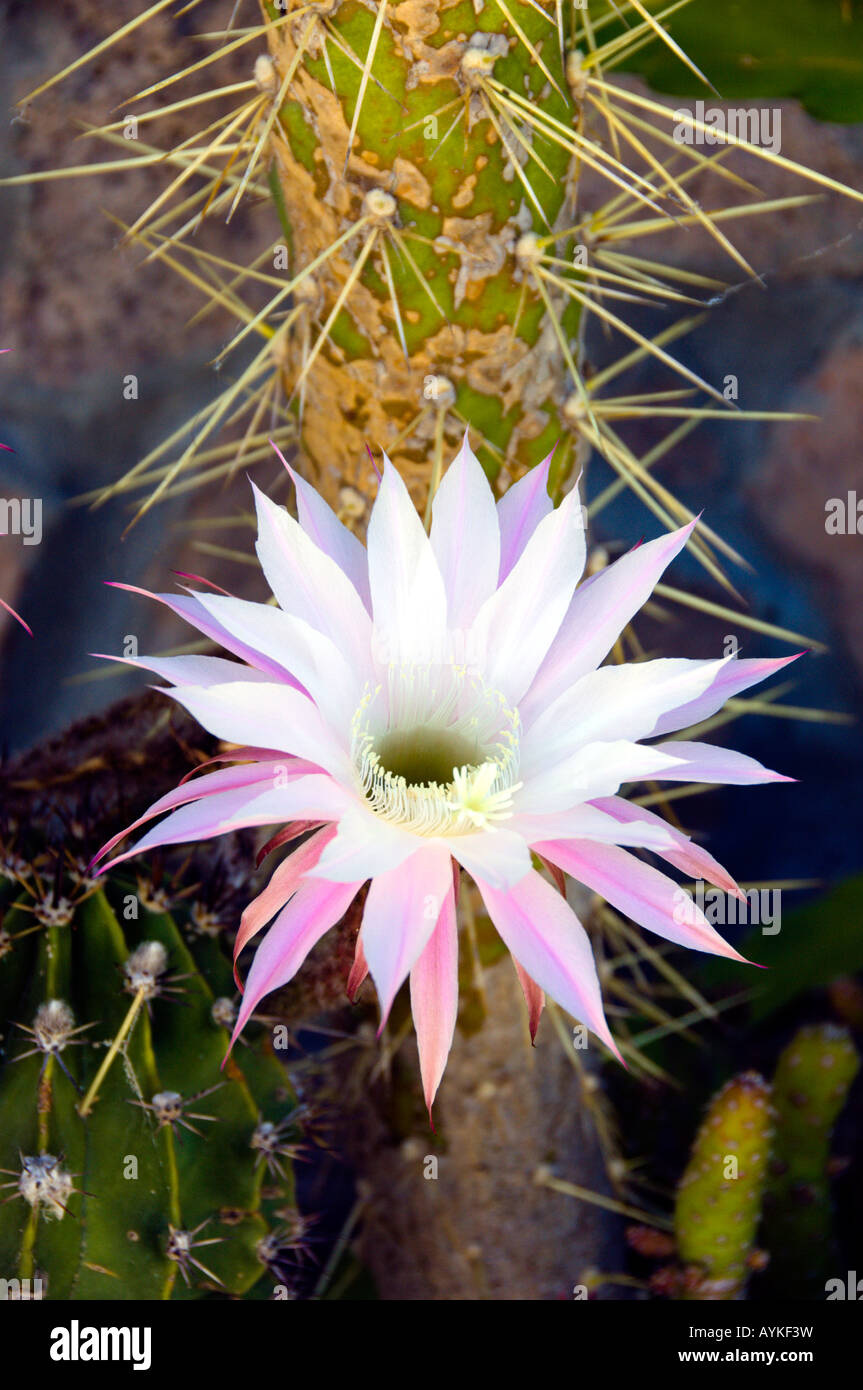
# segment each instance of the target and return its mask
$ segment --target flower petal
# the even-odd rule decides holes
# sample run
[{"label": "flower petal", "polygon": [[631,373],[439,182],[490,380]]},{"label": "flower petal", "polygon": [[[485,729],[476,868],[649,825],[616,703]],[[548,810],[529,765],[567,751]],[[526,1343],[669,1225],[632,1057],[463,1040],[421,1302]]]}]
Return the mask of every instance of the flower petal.
[{"label": "flower petal", "polygon": [[527,721],[586,673],[597,668],[608,654],[620,633],[646,601],[667,566],[685,545],[696,523],[692,522],[676,531],[640,545],[577,588],[565,618],[520,711]]},{"label": "flower petal", "polygon": [[531,869],[530,854],[524,838],[507,827],[499,827],[487,831],[443,837],[450,853],[474,878],[481,878],[496,889],[504,890],[521,880]]},{"label": "flower petal", "polygon": [[280,452],[276,450],[295,484],[298,519],[302,528],[319,549],[332,558],[353,584],[370,615],[371,607],[366,550],[360,541],[339,519],[322,496],[285,461]]},{"label": "flower petal", "polygon": [[498,582],[502,583],[520,557],[539,523],[553,511],[553,505],[548,493],[549,471],[554,449],[544,460],[507,489],[497,505],[497,513],[500,532],[500,561]]},{"label": "flower petal", "polygon": [[806,653],[797,653],[788,657],[769,659],[765,658],[747,659],[734,658],[726,662],[717,673],[714,683],[702,694],[688,702],[670,710],[661,718],[653,732],[658,735],[689,727],[711,716],[719,710],[728,699],[784,668]]},{"label": "flower petal", "polygon": [[563,897],[534,870],[512,889],[501,893],[478,880],[481,895],[494,925],[510,952],[535,983],[578,1020],[588,1026],[620,1058],[604,1016],[597,972],[588,936],[572,909]]},{"label": "flower petal", "polygon": [[347,784],[351,784],[352,768],[345,744],[350,731],[345,729],[345,742],[336,737],[310,699],[290,687],[269,683],[255,684],[230,683],[212,688],[186,686],[164,691],[190,712],[214,737],[238,744],[266,742],[316,764]]},{"label": "flower petal", "polygon": [[480,609],[471,634],[471,649],[482,653],[487,683],[517,703],[533,680],[563,620],[584,565],[585,543],[582,510],[577,492],[574,488],[559,507],[541,520],[507,578]]},{"label": "flower petal", "polygon": [[322,850],[336,833],[336,825],[328,825],[310,836],[302,845],[282,861],[261,893],[250,902],[243,911],[235,942],[233,957],[235,964],[243,948],[271,918],[281,909],[296,890],[305,873],[316,864]]},{"label": "flower petal", "polygon": [[[586,803],[558,813],[533,815],[517,814],[508,822],[508,826],[519,834],[531,845],[542,840],[578,838],[648,849],[660,853],[677,845],[671,827],[659,817],[646,812],[645,819],[633,816],[630,821],[624,816],[614,816],[601,805]],[[627,808],[630,804],[621,798],[607,798]],[[687,839],[679,832],[674,832],[682,841]]]},{"label": "flower petal", "polygon": [[[650,810],[619,797],[608,797],[596,802],[597,807],[624,824],[633,827],[637,825],[660,828],[671,837],[671,847],[646,846],[673,866],[694,879],[703,879],[744,901],[746,895],[724,867],[705,849]],[[616,839],[617,844],[636,843]],[[548,838],[565,838],[563,835]],[[585,838],[597,838],[591,835]]]},{"label": "flower petal", "polygon": [[108,586],[141,595],[156,600],[252,667],[268,673],[272,680],[283,680],[292,685],[297,685],[288,671],[277,662],[261,654],[243,640],[235,638],[210,614],[206,611],[200,600],[205,596],[196,592],[184,594],[153,593],[133,585],[111,582]]},{"label": "flower petal", "polygon": [[265,793],[253,786],[218,793],[175,810],[140,839],[134,847],[102,866],[101,873],[134,855],[158,846],[190,842],[221,835],[242,828],[266,825],[313,816],[321,820],[334,820],[344,811],[347,794],[329,777],[321,773],[289,780],[285,786],[270,787]]},{"label": "flower petal", "polygon": [[281,608],[287,613],[302,619],[331,639],[337,649],[344,654],[350,666],[365,677],[369,667],[371,631],[370,619],[357,590],[335,561],[315,544],[286,510],[271,501],[253,485],[259,526],[256,550],[268,582]]},{"label": "flower petal", "polygon": [[545,1003],[545,993],[528,974],[513,956],[513,962],[523,993],[528,1012],[528,1025],[532,1043],[534,1042]]},{"label": "flower petal", "polygon": [[548,706],[527,726],[521,745],[521,775],[525,778],[563,761],[584,745],[613,738],[636,741],[650,736],[666,711],[694,698],[713,685],[726,660],[702,661],[683,659],[658,659],[638,663],[607,665],[585,675]]},{"label": "flower petal", "polygon": [[390,461],[384,457],[384,472],[368,526],[368,563],[374,622],[375,652],[380,665],[443,661],[446,653],[447,604],[444,583],[432,548],[404,482]]},{"label": "flower petal", "polygon": [[755,759],[747,755],[706,743],[672,740],[653,746],[656,750],[668,753],[682,760],[681,765],[656,773],[657,780],[684,781],[738,785],[752,785],[774,782],[792,782],[797,780],[766,768]]},{"label": "flower petal", "polygon": [[362,943],[362,934],[360,930],[357,935],[355,946],[355,956],[346,985],[346,993],[350,1002],[354,1003],[360,987],[368,975],[368,965],[365,959]]},{"label": "flower petal", "polygon": [[416,1031],[424,1095],[430,1119],[433,1101],[446,1065],[453,1038],[458,1009],[458,935],[454,894],[450,885],[433,932],[410,972],[411,1010]]},{"label": "flower petal", "polygon": [[480,606],[496,590],[500,560],[500,536],[494,496],[484,470],[470,448],[466,431],[461,450],[445,473],[433,501],[430,540],[446,590],[448,624],[450,629],[466,629],[473,621]]},{"label": "flower petal", "polygon": [[637,923],[667,940],[688,948],[722,956],[744,963],[749,963],[716,932],[684,889],[654,867],[643,863],[625,850],[615,846],[583,841],[557,841],[536,845],[536,851],[556,864],[575,879],[602,896],[613,906]]},{"label": "flower petal", "polygon": [[232,1047],[252,1013],[263,997],[291,980],[312,948],[323,935],[344,916],[362,884],[338,884],[306,880],[281,912],[256,952],[247,980],[243,999],[231,1040]]},{"label": "flower petal", "polygon": [[425,842],[420,838],[376,815],[359,802],[355,802],[340,818],[337,833],[331,843],[327,845],[311,875],[336,881],[349,881],[371,877],[396,868]]},{"label": "flower petal", "polygon": [[215,794],[240,788],[248,788],[250,798],[256,794],[255,788],[261,790],[272,786],[282,762],[274,761],[265,763],[244,764],[227,768],[186,780],[154,803],[138,818],[124,829],[113,836],[99,850],[91,862],[95,865],[121,841],[139,827],[156,816],[190,802],[205,799]]},{"label": "flower petal", "polygon": [[[578,750],[565,760],[525,779],[523,787],[512,796],[515,814],[546,814],[563,811],[598,797],[612,795],[626,782],[671,775],[678,764],[682,765],[683,754],[679,759],[665,748],[657,748],[623,740],[594,743]],[[672,762],[664,762],[665,757],[672,757]]]},{"label": "flower petal", "polygon": [[190,655],[170,657],[146,656],[135,658],[99,653],[91,653],[94,657],[151,671],[160,677],[176,684],[191,684],[206,688],[215,685],[238,681],[257,682],[266,682],[271,679],[268,673],[225,658],[202,655]]},{"label": "flower petal", "polygon": [[333,728],[347,728],[362,693],[361,680],[331,639],[302,619],[286,613],[282,609],[235,598],[201,594],[197,597],[202,606],[232,635],[244,638],[260,652],[290,672],[318,707],[326,720]]},{"label": "flower petal", "polygon": [[420,957],[436,926],[446,898],[452,894],[452,874],[450,857],[444,846],[429,844],[391,870],[378,874],[372,879],[365,905],[362,924],[363,950],[378,993],[383,1026],[398,990]]}]

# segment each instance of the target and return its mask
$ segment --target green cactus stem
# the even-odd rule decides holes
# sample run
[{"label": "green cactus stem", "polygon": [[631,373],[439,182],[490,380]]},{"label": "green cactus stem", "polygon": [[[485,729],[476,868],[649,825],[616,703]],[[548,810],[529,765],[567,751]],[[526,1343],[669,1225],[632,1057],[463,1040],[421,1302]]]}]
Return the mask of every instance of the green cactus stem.
[{"label": "green cactus stem", "polygon": [[295,1104],[285,1072],[263,1036],[220,1068],[228,1045],[230,963],[213,940],[203,941],[204,971],[169,914],[147,911],[122,881],[111,879],[76,902],[65,919],[34,925],[29,897],[22,893],[5,916],[13,947],[0,962],[0,997],[6,1034],[0,1084],[0,1158],[7,1200],[0,1208],[0,1274],[7,1279],[42,1279],[43,1297],[60,1300],[196,1298],[208,1294],[268,1296],[281,1281],[280,1252],[298,1223],[293,1201],[291,1160],[296,1133]]},{"label": "green cactus stem", "polygon": [[828,1023],[802,1027],[779,1057],[773,1085],[776,1131],[765,1205],[765,1222],[771,1258],[769,1288],[792,1297],[824,1298],[825,1279],[839,1273],[829,1175],[833,1129],[860,1066],[860,1057],[847,1029]]},{"label": "green cactus stem", "polygon": [[679,1258],[684,1267],[681,1297],[686,1300],[731,1300],[743,1297],[758,1228],[772,1133],[772,1117],[769,1086],[757,1072],[746,1072],[730,1080],[712,1099],[692,1147],[690,1158],[678,1189],[674,1222]]}]

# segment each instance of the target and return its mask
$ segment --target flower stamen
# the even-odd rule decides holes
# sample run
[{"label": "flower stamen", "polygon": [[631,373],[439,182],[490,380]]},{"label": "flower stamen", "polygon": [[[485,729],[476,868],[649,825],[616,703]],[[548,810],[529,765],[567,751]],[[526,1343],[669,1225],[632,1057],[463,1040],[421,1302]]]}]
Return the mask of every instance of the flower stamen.
[{"label": "flower stamen", "polygon": [[367,688],[352,721],[352,756],[360,788],[372,810],[384,819],[422,836],[462,834],[494,828],[494,823],[511,815],[512,794],[521,784],[516,781],[519,761],[519,716],[500,693],[489,688],[462,666],[387,666],[384,684]]}]

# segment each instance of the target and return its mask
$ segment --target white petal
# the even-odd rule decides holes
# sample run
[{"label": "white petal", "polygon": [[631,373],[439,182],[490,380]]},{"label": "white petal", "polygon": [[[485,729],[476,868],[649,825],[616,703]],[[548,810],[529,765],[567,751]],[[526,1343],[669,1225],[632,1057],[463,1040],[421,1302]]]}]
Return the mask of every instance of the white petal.
[{"label": "white petal", "polygon": [[174,684],[191,684],[207,688],[228,682],[272,683],[269,673],[224,658],[202,655],[190,655],[170,657],[146,656],[135,658],[94,653],[96,657],[151,671]]},{"label": "white petal", "polygon": [[481,605],[496,590],[500,558],[500,535],[494,497],[483,468],[471,450],[466,433],[462,448],[446,472],[433,501],[430,540],[446,589],[449,628],[466,628],[473,620]]},{"label": "white petal", "polygon": [[585,560],[583,518],[577,493],[574,488],[558,508],[539,523],[518,562],[492,597],[482,607],[473,626],[471,645],[480,655],[487,682],[517,703],[530,685],[566,613]]},{"label": "white petal", "polygon": [[520,881],[531,870],[531,857],[524,838],[508,828],[501,827],[485,832],[449,836],[444,839],[451,854],[475,879],[481,879],[495,889],[506,889]]},{"label": "white petal", "polygon": [[658,735],[690,727],[713,715],[732,697],[765,679],[798,659],[802,652],[788,657],[776,658],[729,659],[718,673],[715,682],[695,698],[671,709],[660,719],[653,732]]},{"label": "white petal", "polygon": [[112,586],[153,599],[163,604],[221,646],[251,666],[266,673],[271,680],[286,680],[293,685],[294,680],[280,664],[256,651],[249,643],[232,636],[199,602],[200,594],[196,591],[183,594],[152,593],[139,587],[123,584],[113,584]]},{"label": "white petal", "polygon": [[586,675],[539,714],[524,732],[521,748],[521,771],[524,778],[562,761],[581,747],[592,742],[614,739],[638,740],[650,736],[666,711],[695,698],[714,683],[727,660],[701,661],[682,659],[660,659],[638,663],[608,665]]},{"label": "white petal", "polygon": [[676,837],[660,818],[644,821],[635,818],[631,821],[623,821],[592,805],[584,804],[565,811],[544,815],[517,815],[507,824],[531,845],[541,840],[591,839],[598,842],[659,850],[678,847],[686,838],[676,831]]},{"label": "white petal", "polygon": [[347,750],[347,737],[340,741],[327,725],[310,699],[290,687],[267,683],[255,684],[232,683],[207,689],[198,687],[184,687],[166,692],[179,702],[214,736],[232,743],[270,746],[306,759],[324,769],[346,785],[352,785],[352,767]]},{"label": "white petal", "polygon": [[768,769],[755,759],[745,754],[706,743],[674,740],[653,746],[658,750],[683,760],[679,766],[658,774],[658,780],[688,781],[734,785],[753,785],[772,782],[789,782],[795,779]]},{"label": "white petal", "polygon": [[622,740],[590,744],[577,751],[564,761],[524,780],[524,786],[512,796],[515,813],[545,814],[566,810],[599,797],[613,795],[622,783],[667,775],[682,764],[682,760],[670,755],[667,751]]},{"label": "white petal", "polygon": [[384,473],[368,526],[368,563],[374,622],[374,651],[378,665],[439,662],[445,657],[447,612],[444,583],[428,538],[404,483],[391,462],[385,458]]},{"label": "white petal", "polygon": [[302,619],[291,615],[276,607],[218,595],[198,594],[198,598],[204,608],[230,633],[243,638],[263,654],[287,669],[305,689],[330,725],[347,736],[351,719],[362,695],[361,680],[331,639]]},{"label": "white petal", "polygon": [[371,632],[369,616],[354,586],[335,561],[318,547],[286,510],[271,501],[253,485],[259,526],[256,550],[268,582],[280,606],[285,612],[302,619],[331,639],[353,668],[365,677],[369,673]]},{"label": "white petal", "polygon": [[296,489],[298,520],[304,531],[322,551],[333,559],[352,582],[370,614],[371,608],[366,550],[360,541],[338,518],[317,490],[286,464]]},{"label": "white petal", "polygon": [[522,708],[522,716],[527,721],[586,673],[597,668],[607,655],[622,630],[643,605],[667,566],[685,545],[696,523],[692,522],[677,531],[640,545],[600,572],[592,576],[577,588],[563,624],[540,669]]},{"label": "white petal", "polygon": [[346,882],[370,878],[395,868],[419,849],[426,842],[404,830],[385,821],[359,803],[355,803],[340,819],[337,835],[325,848],[311,875],[333,881]]},{"label": "white petal", "polygon": [[548,479],[553,450],[543,461],[507,489],[497,505],[497,512],[500,531],[500,559],[499,582],[503,582],[519,558],[540,521],[554,509],[548,490]]}]

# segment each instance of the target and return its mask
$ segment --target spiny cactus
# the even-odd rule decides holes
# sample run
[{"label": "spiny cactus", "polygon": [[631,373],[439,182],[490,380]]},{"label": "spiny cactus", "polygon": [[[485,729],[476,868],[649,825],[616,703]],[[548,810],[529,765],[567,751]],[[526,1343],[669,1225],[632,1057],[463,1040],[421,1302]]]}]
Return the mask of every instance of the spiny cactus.
[{"label": "spiny cactus", "polygon": [[824,1280],[837,1272],[829,1173],[833,1129],[860,1066],[860,1057],[848,1031],[831,1023],[801,1027],[779,1058],[773,1085],[776,1129],[765,1208],[766,1231],[771,1254],[769,1277],[771,1287],[780,1287],[786,1296],[824,1297]]},{"label": "spiny cactus", "polygon": [[743,1297],[760,1217],[763,1188],[766,1179],[773,1123],[768,1084],[756,1072],[746,1072],[728,1082],[712,1099],[695,1140],[687,1167],[678,1188],[674,1222],[679,1258],[685,1268],[680,1297],[689,1300],[729,1300]]},{"label": "spiny cactus", "polygon": [[[6,1035],[0,1085],[0,1158],[7,1198],[0,1208],[0,1278],[41,1281],[41,1296],[56,1299],[184,1299],[219,1293],[288,1296],[287,1267],[302,1228],[293,1204],[291,1161],[298,1117],[285,1070],[264,1044],[241,1049],[220,1073],[235,1009],[229,962],[214,937],[198,933],[187,946],[172,915],[145,907],[127,884],[110,878],[105,889],[69,890],[48,913],[33,894],[19,893],[5,914],[0,972],[0,1011]],[[4,897],[10,897],[10,879],[3,880]]]},{"label": "spiny cactus", "polygon": [[[675,139],[675,108],[608,81],[608,74],[655,41],[701,77],[664,25],[679,5],[653,13],[639,0],[590,6],[522,0],[267,0],[257,6],[261,22],[209,34],[222,42],[129,100],[130,114],[87,132],[124,153],[85,172],[162,164],[173,179],[125,232],[178,270],[238,319],[239,328],[217,363],[242,344],[258,348],[212,405],[181,430],[97,496],[146,488],[146,506],[189,485],[190,469],[211,480],[268,455],[267,433],[298,443],[303,466],[349,524],[361,526],[374,487],[365,445],[386,447],[425,511],[450,453],[468,423],[484,464],[500,490],[560,442],[553,466],[552,487],[565,487],[575,465],[596,449],[669,530],[691,515],[652,473],[652,465],[701,419],[717,413],[740,419],[754,417],[669,355],[669,343],[696,323],[689,310],[708,306],[722,282],[636,254],[638,239],[694,226],[716,241],[738,273],[755,274],[724,228],[730,217],[775,214],[802,201],[798,196],[704,210],[692,184],[707,167],[739,194],[743,182],[726,165],[736,145],[824,188],[860,195],[777,154],[691,119],[691,141]],[[273,198],[285,241],[235,261],[209,253],[194,236],[205,216],[229,218],[246,195]],[[614,397],[607,390],[625,368],[649,356],[683,376],[684,390]],[[672,432],[642,461],[618,433],[619,422],[638,415],[666,419]],[[585,329],[590,316],[626,343],[621,359],[596,373],[585,355]],[[680,309],[689,316],[647,338],[629,324],[627,305],[633,301]],[[208,115],[202,130],[168,150],[151,143],[162,117],[195,116],[199,105]],[[722,576],[713,548],[734,560],[736,554],[702,523],[689,546],[715,578]],[[99,53],[164,11],[166,0],[118,29]],[[42,91],[89,60],[85,54],[22,100],[29,110]],[[225,424],[246,423],[243,444],[214,442]],[[26,174],[10,182],[78,174],[80,168]],[[703,136],[726,147],[708,157],[697,148]],[[174,100],[174,87],[189,78],[203,85]],[[220,58],[233,64],[228,82],[213,76]]]}]

